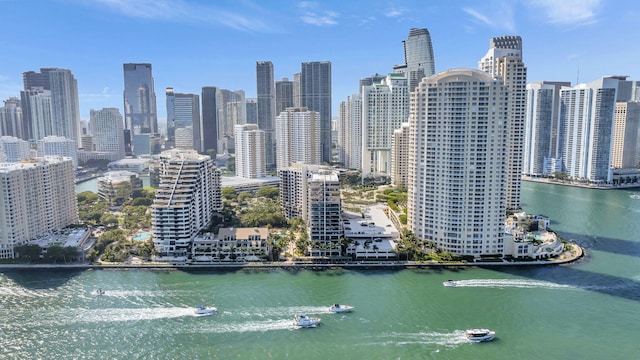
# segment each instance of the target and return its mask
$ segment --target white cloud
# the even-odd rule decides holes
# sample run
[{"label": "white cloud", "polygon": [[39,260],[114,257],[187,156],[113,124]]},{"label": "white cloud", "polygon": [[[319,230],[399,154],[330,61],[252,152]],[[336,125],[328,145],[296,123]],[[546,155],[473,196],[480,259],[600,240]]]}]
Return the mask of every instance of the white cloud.
[{"label": "white cloud", "polygon": [[405,9],[399,8],[392,8],[384,15],[387,17],[392,17],[390,18],[398,17],[405,13],[406,11]]},{"label": "white cloud", "polygon": [[600,0],[535,0],[530,3],[531,5],[543,8],[546,13],[548,22],[561,25],[576,25],[580,26],[585,25],[589,25],[597,22],[596,14],[601,2]]},{"label": "white cloud", "polygon": [[211,23],[243,31],[269,31],[269,27],[260,19],[247,16],[234,11],[229,11],[211,6],[197,4],[191,3],[185,0],[94,0],[94,3],[104,6],[129,17],[159,20],[164,21],[182,22]]},{"label": "white cloud", "polygon": [[315,13],[308,13],[300,17],[302,21],[308,24],[319,26],[330,26],[338,24],[335,13],[325,13],[325,15],[319,15]]},{"label": "white cloud", "polygon": [[477,23],[495,28],[505,29],[510,32],[514,32],[516,28],[514,18],[513,9],[510,3],[506,2],[498,2],[500,3],[495,3],[490,12],[491,16],[487,16],[475,9],[467,7],[462,9],[464,12],[471,16],[473,20]]},{"label": "white cloud", "polygon": [[487,25],[493,25],[492,21],[489,18],[475,10],[471,8],[463,8],[462,10],[473,17],[474,19]]}]

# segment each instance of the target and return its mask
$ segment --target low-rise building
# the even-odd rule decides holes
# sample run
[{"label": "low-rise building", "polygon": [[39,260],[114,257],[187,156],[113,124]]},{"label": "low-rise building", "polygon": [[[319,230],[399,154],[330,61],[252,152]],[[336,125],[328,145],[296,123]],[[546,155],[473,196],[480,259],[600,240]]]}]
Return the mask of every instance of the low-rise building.
[{"label": "low-rise building", "polygon": [[210,233],[199,235],[193,240],[191,264],[203,264],[222,261],[233,262],[260,261],[268,257],[271,252],[271,248],[267,241],[269,233],[268,228],[221,228],[217,235]]},{"label": "low-rise building", "polygon": [[348,244],[346,251],[346,255],[356,259],[394,259],[398,257],[395,251],[400,234],[390,218],[388,216],[388,207],[384,205],[376,205],[369,208],[364,217],[355,215],[343,217],[344,236]]}]

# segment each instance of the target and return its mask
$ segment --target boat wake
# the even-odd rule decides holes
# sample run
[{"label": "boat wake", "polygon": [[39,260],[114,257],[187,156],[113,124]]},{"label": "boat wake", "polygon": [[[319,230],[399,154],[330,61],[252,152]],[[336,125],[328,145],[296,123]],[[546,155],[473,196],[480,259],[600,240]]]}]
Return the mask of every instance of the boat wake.
[{"label": "boat wake", "polygon": [[518,279],[470,279],[468,280],[455,280],[455,287],[475,287],[498,288],[536,288],[555,289],[578,290],[581,288],[571,285],[557,284],[552,282],[536,280]]},{"label": "boat wake", "polygon": [[294,326],[292,325],[293,319],[279,319],[277,320],[254,321],[244,322],[227,323],[215,322],[208,322],[200,324],[195,330],[199,333],[233,333],[256,332],[262,332],[278,330],[293,330]]},{"label": "boat wake", "polygon": [[138,321],[162,319],[175,318],[187,316],[198,316],[194,313],[193,308],[187,307],[155,307],[153,308],[109,308],[86,310],[82,310],[73,318],[75,322],[95,323],[106,322],[119,322]]},{"label": "boat wake", "polygon": [[470,342],[466,338],[464,330],[456,330],[451,332],[432,332],[402,333],[396,332],[388,333],[384,333],[377,336],[375,341],[365,345],[378,345],[382,344],[387,346],[392,345],[397,345],[397,346],[418,344],[427,345],[437,345],[447,347],[453,347]]},{"label": "boat wake", "polygon": [[296,314],[316,314],[331,313],[328,309],[329,305],[325,306],[303,306],[281,307],[259,308],[248,308],[238,312],[234,312],[235,315],[250,317],[280,317],[283,315],[292,316]]}]

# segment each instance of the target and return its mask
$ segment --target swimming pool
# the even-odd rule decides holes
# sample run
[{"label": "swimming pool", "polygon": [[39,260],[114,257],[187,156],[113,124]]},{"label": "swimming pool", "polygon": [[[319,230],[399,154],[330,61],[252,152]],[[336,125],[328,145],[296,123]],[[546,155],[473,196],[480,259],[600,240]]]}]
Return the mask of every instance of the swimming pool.
[{"label": "swimming pool", "polygon": [[139,232],[133,239],[135,241],[143,241],[149,239],[151,235],[147,233],[143,232]]}]

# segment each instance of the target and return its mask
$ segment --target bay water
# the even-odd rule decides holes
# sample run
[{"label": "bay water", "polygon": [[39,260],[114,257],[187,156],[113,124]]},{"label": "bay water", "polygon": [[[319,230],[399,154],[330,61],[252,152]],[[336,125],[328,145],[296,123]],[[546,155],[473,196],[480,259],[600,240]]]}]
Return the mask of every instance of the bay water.
[{"label": "bay water", "polygon": [[[640,200],[631,196],[640,194],[639,190],[597,190],[527,182],[523,184],[523,208],[527,213],[549,215],[553,229],[587,249],[585,258],[572,265],[507,268],[468,268],[408,270],[323,270],[154,271],[150,270],[29,271],[5,270],[0,276],[0,359],[440,359],[640,359],[640,236]],[[469,343],[463,333],[469,327],[485,327],[496,331],[496,340],[486,343]],[[312,329],[293,329],[293,316],[300,313],[323,319],[319,327]],[[217,316],[195,316],[192,307],[201,304],[219,307]],[[327,308],[333,303],[354,305],[355,311],[345,314],[330,314]],[[449,278],[459,282],[457,287],[444,287],[441,283]],[[95,295],[98,288],[105,289],[105,295]]]}]

